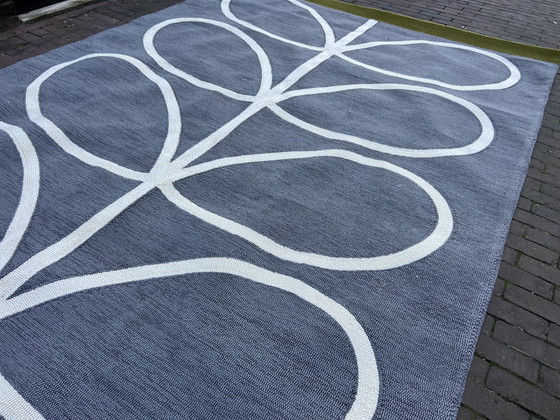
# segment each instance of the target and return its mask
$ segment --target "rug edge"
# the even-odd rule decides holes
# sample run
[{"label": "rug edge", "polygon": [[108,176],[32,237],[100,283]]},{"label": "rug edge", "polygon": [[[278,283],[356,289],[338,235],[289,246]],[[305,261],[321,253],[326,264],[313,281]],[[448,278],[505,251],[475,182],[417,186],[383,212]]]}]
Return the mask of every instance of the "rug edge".
[{"label": "rug edge", "polygon": [[440,37],[470,45],[503,53],[535,59],[560,65],[560,49],[551,49],[497,38],[465,30],[386,11],[380,9],[347,3],[337,0],[305,0],[308,2],[367,18],[423,33]]}]

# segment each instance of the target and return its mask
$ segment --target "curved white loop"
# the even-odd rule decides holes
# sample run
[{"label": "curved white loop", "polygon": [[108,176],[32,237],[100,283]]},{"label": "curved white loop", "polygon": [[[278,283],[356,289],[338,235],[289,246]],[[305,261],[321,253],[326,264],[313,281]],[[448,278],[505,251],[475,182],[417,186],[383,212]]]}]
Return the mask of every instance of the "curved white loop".
[{"label": "curved white loop", "polygon": [[44,420],[44,417],[27,402],[11,385],[0,373],[0,415],[6,420]]},{"label": "curved white loop", "polygon": [[322,310],[336,321],[347,335],[354,351],[356,359],[358,374],[356,395],[353,403],[345,418],[349,420],[370,420],[376,411],[379,392],[379,378],[376,359],[368,337],[360,324],[345,307],[298,279],[277,273],[240,260],[228,258],[202,258],[197,259],[143,266],[70,278],[53,282],[0,303],[0,320],[46,302],[74,293],[96,288],[157,278],[161,278],[194,273],[224,273],[237,276],[291,293]]},{"label": "curved white loop", "polygon": [[278,102],[294,97],[338,92],[357,89],[370,90],[403,90],[431,94],[451,101],[465,108],[476,117],[481,127],[481,133],[475,141],[465,146],[453,148],[429,149],[414,149],[391,146],[358,137],[321,128],[297,118],[277,105],[269,105],[270,109],[281,118],[303,129],[326,138],[348,142],[373,150],[389,154],[406,157],[424,158],[467,155],[477,153],[489,146],[494,137],[494,128],[490,119],[478,106],[462,98],[431,88],[419,86],[400,84],[357,84],[295,90],[282,95]]},{"label": "curved white loop", "polygon": [[318,47],[294,41],[288,39],[274,34],[248,22],[237,18],[232,12],[230,8],[231,0],[222,0],[221,7],[223,14],[229,19],[249,29],[253,30],[276,40],[303,48],[316,51],[322,51],[324,47],[326,47],[334,43],[335,41],[333,30],[323,17],[314,9],[296,0],[287,0],[296,6],[308,11],[311,15],[321,26],[325,35],[325,41],[324,46]]},{"label": "curved white loop", "polygon": [[99,57],[116,58],[127,62],[131,64],[150,80],[156,84],[160,90],[164,99],[168,113],[168,132],[163,147],[153,169],[169,163],[175,152],[179,142],[181,131],[181,116],[179,106],[174,93],[169,83],[136,58],[121,54],[99,53],[84,56],[52,67],[43,73],[28,86],[26,96],[26,105],[29,118],[46,132],[64,151],[89,165],[99,167],[123,177],[139,181],[149,179],[149,174],[127,168],[115,163],[94,155],[71,141],[65,133],[41,112],[39,95],[41,86],[46,80],[59,71],[78,62]]},{"label": "curved white loop", "polygon": [[267,55],[257,42],[245,33],[231,25],[219,21],[200,18],[177,18],[164,21],[152,27],[145,33],[143,41],[145,50],[156,62],[159,66],[168,72],[177,76],[198,87],[209,90],[218,92],[228,97],[238,100],[252,102],[256,96],[241,94],[233,91],[199,79],[173,66],[158,53],[154,45],[154,39],[157,33],[162,29],[170,25],[180,23],[203,23],[219,27],[225,29],[238,37],[242,40],[254,51],[258,58],[261,70],[261,81],[258,95],[269,90],[272,84],[272,72],[269,60]]},{"label": "curved white loop", "polygon": [[[372,42],[347,46],[337,56],[351,63],[373,71],[387,75],[412,81],[436,85],[445,88],[461,91],[494,90],[506,89],[516,84],[520,79],[520,73],[517,67],[507,59],[495,53],[464,45],[442,42],[419,40],[410,40],[408,41],[394,41]],[[416,45],[418,44],[425,44],[470,51],[489,57],[501,63],[506,66],[510,73],[509,77],[501,82],[478,85],[459,85],[451,84],[432,79],[412,76],[379,68],[362,62],[344,55],[345,52],[367,49],[379,46],[394,45]]]},{"label": "curved white loop", "polygon": [[[453,220],[451,211],[447,203],[438,191],[427,182],[411,172],[393,164],[383,161],[364,157],[346,150],[328,150],[297,152],[285,152],[248,155],[226,158],[200,164],[186,169],[168,183],[159,187],[168,199],[180,208],[210,224],[248,241],[265,251],[281,259],[332,270],[350,271],[365,270],[384,270],[403,266],[421,259],[429,255],[443,245],[449,237],[453,228]],[[201,208],[181,194],[171,183],[176,180],[218,168],[239,164],[283,160],[314,158],[319,157],[333,157],[348,160],[364,166],[384,169],[407,178],[423,190],[430,198],[434,204],[437,212],[438,221],[436,226],[430,235],[420,242],[403,250],[390,254],[376,257],[354,258],[336,257],[294,250],[278,243],[252,229],[226,218]]]},{"label": "curved white loop", "polygon": [[23,170],[22,189],[19,203],[12,220],[3,238],[0,242],[0,272],[11,258],[22,238],[31,220],[36,205],[39,192],[40,176],[40,171],[38,158],[34,147],[26,133],[20,128],[16,126],[0,122],[0,129],[6,132],[12,139],[19,153],[21,159]]}]

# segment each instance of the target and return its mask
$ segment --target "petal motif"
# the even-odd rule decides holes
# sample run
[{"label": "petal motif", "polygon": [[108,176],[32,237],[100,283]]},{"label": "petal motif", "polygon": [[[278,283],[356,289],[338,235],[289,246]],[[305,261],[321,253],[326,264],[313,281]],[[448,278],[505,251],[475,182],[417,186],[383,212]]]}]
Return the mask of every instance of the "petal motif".
[{"label": "petal motif", "polygon": [[149,178],[149,173],[131,169],[95,155],[76,144],[52,121],[42,114],[39,95],[42,84],[59,71],[81,61],[103,57],[119,59],[131,64],[158,87],[164,99],[168,116],[168,130],[162,149],[152,170],[168,164],[175,153],[179,140],[181,129],[181,117],[179,107],[174,93],[169,83],[164,79],[153,72],[150,68],[140,61],[132,57],[119,54],[90,54],[69,62],[62,63],[47,70],[28,86],[26,97],[26,105],[29,118],[46,132],[65,152],[92,166],[97,166],[123,177],[136,180],[145,180]]},{"label": "petal motif", "polygon": [[[514,85],[520,80],[520,73],[516,66],[507,59],[498,54],[465,45],[442,42],[419,40],[410,40],[408,41],[372,42],[355,45],[346,46],[341,54],[338,54],[339,57],[351,63],[370,70],[387,75],[412,81],[430,84],[445,88],[461,91],[496,90],[505,89]],[[439,80],[405,74],[399,72],[387,70],[375,65],[368,64],[356,59],[347,56],[345,53],[364,50],[382,46],[408,46],[411,45],[427,45],[442,48],[453,49],[472,52],[482,56],[488,57],[502,64],[509,71],[509,75],[506,79],[499,82],[476,85],[460,85],[448,83]],[[429,56],[422,59],[429,60]]]},{"label": "petal motif", "polygon": [[415,149],[392,146],[371,140],[322,128],[302,120],[289,113],[278,105],[272,105],[268,107],[284,120],[313,133],[330,139],[339,140],[359,145],[368,149],[399,156],[421,158],[467,155],[476,153],[486,148],[494,138],[494,128],[488,116],[476,105],[468,101],[458,97],[435,89],[419,86],[399,84],[355,84],[305,89],[288,92],[284,94],[278,102],[286,100],[294,97],[323,94],[353,90],[397,90],[430,94],[450,101],[463,107],[477,119],[481,128],[481,133],[474,141],[465,146],[453,148],[423,149]]},{"label": "petal motif", "polygon": [[257,95],[258,95],[270,89],[272,81],[272,72],[267,54],[264,51],[256,41],[242,31],[229,24],[214,20],[199,18],[178,18],[164,21],[154,26],[147,31],[144,36],[144,47],[146,51],[156,62],[161,67],[168,72],[177,76],[198,87],[209,90],[218,92],[231,98],[243,101],[253,101],[256,96],[238,93],[231,90],[200,79],[177,68],[164,59],[157,51],[154,44],[155,37],[159,31],[171,25],[183,23],[202,23],[225,29],[239,38],[251,48],[257,56],[260,65],[261,73],[260,87]]},{"label": "petal motif", "polygon": [[450,208],[439,192],[426,181],[407,170],[387,162],[369,158],[347,151],[337,149],[303,152],[285,152],[248,155],[225,158],[203,163],[185,169],[174,181],[204,172],[233,165],[285,160],[331,157],[347,160],[363,166],[384,169],[407,178],[426,193],[435,206],[438,220],[436,226],[429,236],[412,246],[390,254],[380,256],[360,258],[332,256],[300,251],[287,247],[248,227],[202,208],[181,194],[170,182],[159,187],[168,199],[183,210],[215,226],[252,243],[263,250],[281,259],[333,270],[355,271],[362,270],[381,270],[395,268],[409,264],[429,255],[443,245],[449,237],[453,228],[453,220]]}]

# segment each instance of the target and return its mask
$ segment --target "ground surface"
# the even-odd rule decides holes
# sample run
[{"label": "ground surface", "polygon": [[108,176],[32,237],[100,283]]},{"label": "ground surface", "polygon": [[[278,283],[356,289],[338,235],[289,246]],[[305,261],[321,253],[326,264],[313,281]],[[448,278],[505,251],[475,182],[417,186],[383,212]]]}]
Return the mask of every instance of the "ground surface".
[{"label": "ground surface", "polygon": [[[560,419],[560,108],[560,75],[557,74],[526,180],[510,230],[499,275],[476,351],[458,419],[488,418],[493,419]],[[550,0],[347,0],[360,5],[374,7],[505,39],[552,48],[560,48],[560,1]],[[100,0],[51,18],[20,25],[15,18],[0,18],[0,68],[24,59],[81,39],[106,29],[123,24],[137,17],[180,2],[180,0]]]}]

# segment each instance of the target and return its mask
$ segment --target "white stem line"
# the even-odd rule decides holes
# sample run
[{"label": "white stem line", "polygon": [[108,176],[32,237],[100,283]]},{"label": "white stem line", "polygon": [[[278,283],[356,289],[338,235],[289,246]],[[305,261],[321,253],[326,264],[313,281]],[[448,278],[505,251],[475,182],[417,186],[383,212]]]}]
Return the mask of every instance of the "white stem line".
[{"label": "white stem line", "polygon": [[268,56],[258,43],[245,33],[231,25],[219,21],[199,18],[178,18],[164,21],[159,24],[152,27],[145,33],[143,41],[145,50],[156,62],[159,66],[168,72],[194,85],[204,89],[214,91],[236,100],[252,102],[256,96],[241,94],[206,81],[197,78],[173,66],[158,53],[154,44],[154,38],[160,30],[172,24],[185,23],[203,23],[222,28],[234,34],[246,43],[256,54],[260,64],[261,72],[261,81],[258,94],[266,91],[270,89],[272,81],[272,72]]},{"label": "white stem line", "polygon": [[370,20],[335,43],[301,65],[294,70],[281,82],[273,88],[263,93],[248,107],[243,112],[216,131],[186,151],[172,162],[172,167],[176,170],[186,167],[190,163],[210,150],[246,120],[257,113],[264,108],[278,101],[281,94],[291,87],[303,77],[322,63],[337,53],[342,48],[374,26],[378,22]]},{"label": "white stem line", "polygon": [[22,238],[31,220],[36,204],[39,192],[40,176],[40,171],[38,158],[34,147],[26,133],[20,128],[16,126],[0,122],[0,129],[6,132],[12,139],[19,153],[21,159],[23,170],[22,188],[19,202],[13,218],[3,238],[0,242],[0,272],[11,258]]},{"label": "white stem line", "polygon": [[206,153],[238,127],[245,121],[265,107],[265,105],[260,103],[253,103],[242,112],[234,118],[204,139],[197,143],[174,160],[171,164],[170,171],[177,171],[186,166],[199,157]]},{"label": "white stem line", "polygon": [[102,168],[120,176],[131,179],[141,181],[150,178],[149,174],[130,169],[94,155],[71,141],[62,130],[41,113],[39,95],[42,84],[55,73],[73,64],[84,60],[103,57],[123,60],[131,64],[138,69],[141,73],[158,86],[163,96],[168,112],[168,132],[161,152],[154,167],[155,168],[169,162],[172,158],[178,145],[181,131],[181,116],[178,103],[170,84],[160,76],[155,73],[146,65],[135,58],[119,54],[99,54],[86,55],[75,60],[56,65],[43,73],[28,86],[26,97],[26,105],[29,118],[46,132],[65,152],[90,165]]},{"label": "white stem line", "polygon": [[294,97],[332,93],[353,90],[400,90],[423,93],[443,98],[461,106],[474,115],[481,127],[481,132],[477,139],[465,146],[453,148],[429,149],[410,149],[391,146],[362,138],[325,129],[297,118],[277,105],[269,105],[269,109],[284,120],[303,129],[330,139],[339,140],[355,144],[373,150],[389,154],[406,157],[425,158],[467,155],[476,153],[488,147],[494,138],[495,132],[492,122],[483,110],[471,102],[451,94],[427,87],[402,84],[354,84],[304,89],[296,90],[284,93],[277,102],[284,101]]},{"label": "white stem line", "polygon": [[349,33],[335,43],[325,47],[322,52],[318,54],[298,67],[293,71],[281,82],[272,89],[262,100],[268,105],[277,101],[279,96],[283,94],[303,77],[313,70],[325,61],[336,55],[350,43],[373,27],[378,22],[369,20],[353,31]]},{"label": "white stem line", "polygon": [[0,375],[0,415],[4,417],[7,420],[44,420],[44,417],[23,398],[11,385],[4,377],[1,373]]},{"label": "white stem line", "polygon": [[358,383],[354,401],[345,418],[349,420],[370,420],[375,412],[377,406],[379,391],[379,377],[375,355],[368,337],[360,324],[345,307],[298,279],[277,273],[240,260],[225,258],[203,258],[197,259],[143,266],[77,277],[61,280],[45,285],[4,302],[0,302],[0,320],[49,301],[78,292],[107,286],[194,273],[225,273],[240,277],[288,292],[310,303],[325,312],[340,326],[347,336],[355,353],[358,375]]},{"label": "white stem line", "polygon": [[[405,41],[385,41],[371,42],[348,46],[337,56],[353,64],[376,72],[395,77],[417,82],[431,84],[450,89],[461,91],[496,90],[505,89],[514,85],[520,80],[520,73],[516,66],[504,57],[489,51],[487,51],[464,45],[450,43],[421,40],[409,40]],[[501,82],[479,85],[459,85],[451,84],[432,79],[412,76],[397,72],[382,69],[378,67],[372,66],[344,55],[345,52],[357,51],[382,46],[396,46],[417,45],[424,44],[469,51],[485,56],[497,61],[506,66],[510,73],[509,77]]]},{"label": "white stem line", "polygon": [[216,227],[248,241],[263,250],[281,259],[297,263],[310,265],[331,270],[347,271],[368,270],[383,270],[404,266],[430,255],[447,241],[453,229],[453,219],[450,208],[445,200],[437,190],[422,178],[405,169],[387,162],[364,157],[358,154],[343,150],[326,150],[299,152],[287,152],[247,155],[221,159],[187,168],[181,174],[185,177],[223,167],[240,164],[271,161],[325,157],[331,157],[343,159],[368,167],[384,169],[402,176],[410,180],[423,190],[431,199],[436,209],[438,220],[436,226],[430,235],[418,243],[395,253],[381,256],[360,258],[330,256],[296,250],[277,243],[268,237],[248,227],[202,208],[183,196],[171,183],[158,186],[166,197],[181,209]]},{"label": "white stem line", "polygon": [[30,278],[38,272],[66,256],[86,241],[131,205],[154,188],[152,183],[144,182],[93,216],[70,234],[30,258],[18,267],[6,275],[0,282],[0,303],[4,298],[5,300]]},{"label": "white stem line", "polygon": [[[306,49],[317,51],[322,51],[323,47],[318,47],[290,40],[280,36],[276,35],[246,21],[237,18],[230,10],[230,0],[223,0],[221,4],[222,13],[229,19],[247,28],[265,35],[269,37],[285,43],[297,46]],[[331,39],[334,40],[334,35],[331,28],[325,20],[313,9],[295,0],[288,0],[297,6],[309,11],[313,10],[312,16],[316,19],[323,29],[325,33],[325,47]]]}]

